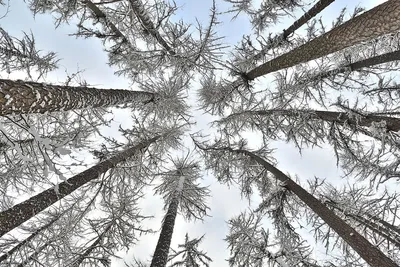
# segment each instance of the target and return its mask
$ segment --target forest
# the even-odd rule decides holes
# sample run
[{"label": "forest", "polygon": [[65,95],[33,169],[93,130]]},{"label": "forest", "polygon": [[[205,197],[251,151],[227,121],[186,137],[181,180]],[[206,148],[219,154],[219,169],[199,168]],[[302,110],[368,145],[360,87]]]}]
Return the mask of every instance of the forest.
[{"label": "forest", "polygon": [[397,81],[400,56],[400,0],[347,1],[343,0],[62,0],[0,0],[0,266],[147,267],[362,267],[400,267],[400,85]]}]

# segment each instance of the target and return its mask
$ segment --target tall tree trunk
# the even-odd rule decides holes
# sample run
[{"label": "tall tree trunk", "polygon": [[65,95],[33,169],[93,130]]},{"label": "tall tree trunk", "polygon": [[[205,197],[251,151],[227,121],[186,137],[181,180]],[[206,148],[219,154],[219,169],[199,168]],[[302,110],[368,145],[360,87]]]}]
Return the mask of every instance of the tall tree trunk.
[{"label": "tall tree trunk", "polygon": [[29,219],[33,217],[59,200],[68,195],[84,184],[99,177],[100,174],[104,173],[115,166],[122,161],[134,155],[141,153],[141,150],[158,140],[163,135],[159,135],[147,140],[146,140],[115,155],[108,159],[103,161],[88,169],[57,185],[56,187],[50,188],[35,196],[16,205],[11,208],[0,213],[0,237]]},{"label": "tall tree trunk", "polygon": [[22,247],[26,244],[28,243],[37,236],[42,233],[47,229],[53,225],[67,210],[62,213],[63,214],[57,215],[46,224],[36,230],[30,235],[25,239],[19,242],[17,245],[7,252],[0,257],[0,263],[4,261],[11,256]]},{"label": "tall tree trunk", "polygon": [[[372,220],[371,219],[367,219],[357,214],[354,214],[343,209],[338,205],[332,201],[325,201],[324,203],[332,208],[337,210],[341,213],[347,217],[360,224],[386,239],[386,240],[390,242],[397,247],[400,248],[400,236],[397,235],[390,232],[390,228],[383,227]],[[379,222],[381,223],[382,221],[390,225],[390,224],[383,220],[379,218]]]},{"label": "tall tree trunk", "polygon": [[161,36],[159,32],[155,27],[153,22],[152,21],[143,4],[140,0],[128,0],[131,4],[133,12],[141,23],[144,29],[155,38],[160,45],[171,55],[175,55],[176,53],[168,44],[165,39]]},{"label": "tall tree trunk", "polygon": [[334,122],[342,125],[344,124],[348,124],[352,126],[359,126],[370,127],[374,123],[379,123],[383,121],[386,123],[387,131],[394,131],[396,132],[400,130],[400,118],[385,116],[376,115],[370,114],[362,115],[355,117],[351,117],[345,112],[328,111],[316,110],[300,110],[292,109],[294,110],[278,109],[273,109],[269,110],[265,110],[245,111],[229,115],[226,119],[234,118],[235,116],[239,116],[243,114],[255,115],[264,116],[272,116],[272,115],[296,117],[299,116],[304,116],[306,115],[308,119],[313,120],[320,120],[328,122]]},{"label": "tall tree trunk", "polygon": [[350,71],[361,70],[359,69],[370,67],[377,65],[394,61],[399,60],[400,60],[400,50],[392,52],[391,52],[376,56],[366,59],[362,60],[352,63],[346,65],[335,69],[319,73],[310,78],[308,78],[304,82],[300,82],[300,84],[306,83],[309,81],[315,81],[323,79],[336,74],[343,73]]},{"label": "tall tree trunk", "polygon": [[32,265],[29,263],[33,260],[37,259],[37,257],[46,247],[50,245],[53,241],[49,240],[51,241],[48,241],[40,247],[36,249],[34,253],[33,253],[26,259],[21,263],[17,265],[17,267],[21,267],[28,266]]},{"label": "tall tree trunk", "polygon": [[107,18],[106,14],[97,7],[92,1],[88,0],[83,0],[82,2],[94,13],[98,20],[99,19],[103,19],[106,25],[114,32],[116,36],[122,39],[122,42],[127,43],[129,43],[128,40],[124,34],[116,27],[114,23],[113,23]]},{"label": "tall tree trunk", "polygon": [[90,253],[101,243],[103,239],[105,234],[109,231],[115,222],[116,221],[111,221],[108,225],[96,239],[79,257],[75,260],[71,266],[72,267],[79,267],[81,264]]},{"label": "tall tree trunk", "polygon": [[0,116],[11,114],[32,113],[43,113],[57,111],[63,111],[75,109],[101,107],[105,107],[120,104],[132,103],[139,104],[146,104],[153,101],[156,95],[154,93],[139,91],[133,91],[117,89],[99,89],[87,87],[77,87],[54,85],[40,83],[0,79]]},{"label": "tall tree trunk", "polygon": [[282,182],[286,188],[296,195],[301,200],[314,212],[320,217],[346,242],[369,264],[373,267],[397,267],[398,265],[394,263],[391,259],[386,256],[366,239],[347,224],[325,205],[282,172],[259,156],[249,151],[242,149],[233,149],[229,147],[225,147],[221,148],[201,148],[204,150],[222,150],[231,153],[242,154],[248,156],[274,175],[276,179]]},{"label": "tall tree trunk", "polygon": [[267,47],[263,48],[261,52],[255,55],[254,55],[253,59],[256,60],[260,60],[266,53],[269,50],[277,47],[287,40],[290,35],[291,35],[298,29],[305,24],[336,0],[320,0],[309,10],[304,14],[290,26],[286,29],[278,36],[277,36],[273,39],[278,39],[274,42],[270,43]]},{"label": "tall tree trunk", "polygon": [[388,1],[352,19],[324,34],[289,52],[278,57],[255,68],[244,75],[247,79],[252,80],[263,75],[286,68],[324,56],[356,44],[365,41],[400,30],[400,20],[398,19],[400,15],[400,1],[396,0],[388,0]]},{"label": "tall tree trunk", "polygon": [[165,267],[167,263],[168,259],[168,255],[170,248],[171,241],[174,229],[175,221],[177,214],[178,207],[179,203],[179,197],[175,196],[171,201],[168,208],[166,215],[164,219],[161,232],[158,241],[152,260],[150,267]]}]

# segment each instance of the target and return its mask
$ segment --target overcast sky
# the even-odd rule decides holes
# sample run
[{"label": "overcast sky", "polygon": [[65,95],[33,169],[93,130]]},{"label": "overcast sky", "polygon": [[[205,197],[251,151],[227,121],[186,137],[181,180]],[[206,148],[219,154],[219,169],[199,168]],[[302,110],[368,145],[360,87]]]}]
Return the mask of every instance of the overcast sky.
[{"label": "overcast sky", "polygon": [[[72,73],[80,69],[85,71],[83,76],[90,85],[100,88],[119,88],[126,89],[131,88],[129,81],[114,75],[113,70],[107,64],[107,57],[100,42],[96,39],[78,39],[67,35],[75,31],[75,25],[62,25],[55,30],[51,15],[38,15],[34,19],[23,0],[12,0],[10,4],[9,14],[0,20],[0,25],[13,36],[22,36],[22,31],[31,32],[35,35],[37,47],[44,51],[55,51],[61,59],[59,70],[49,74],[46,78],[46,82],[60,83],[66,80],[65,70]],[[228,190],[225,186],[221,185],[208,173],[205,177],[204,183],[209,185],[213,196],[208,200],[211,208],[210,216],[202,223],[187,223],[181,216],[177,217],[172,243],[172,247],[183,241],[186,231],[192,237],[196,237],[206,234],[206,238],[201,247],[214,261],[212,266],[228,267],[227,260],[229,253],[223,240],[227,233],[226,221],[234,215],[237,215],[248,206],[247,202],[241,200],[238,190],[232,189]],[[280,142],[273,145],[277,148],[275,155],[279,163],[278,167],[290,174],[297,174],[302,181],[317,176],[340,184],[340,173],[336,167],[331,149],[321,149],[305,150],[301,156],[293,146]],[[250,34],[250,26],[245,15],[234,21],[230,21],[230,15],[225,15],[219,19],[224,23],[219,27],[220,34],[228,37],[224,40],[228,43],[235,44],[245,34]],[[207,22],[211,0],[177,0],[177,4],[183,6],[179,14],[186,21],[194,22],[194,18],[198,17],[200,21]],[[127,252],[123,251],[119,255],[129,262],[133,255],[142,260],[150,260],[158,238],[158,234],[143,237],[138,244]],[[163,202],[160,198],[149,193],[147,197],[141,204],[142,209],[145,214],[156,216],[147,226],[156,230],[160,230],[160,223],[164,213],[162,209]],[[383,1],[359,1],[337,0],[330,7],[323,11],[322,16],[325,21],[329,22],[337,16],[343,7],[353,8],[361,2],[368,9]],[[198,123],[198,127],[206,131],[207,123],[210,119],[198,111],[194,112]],[[127,120],[127,116],[123,110],[116,110],[114,128]],[[217,0],[217,6],[220,12],[226,10],[227,4]],[[19,74],[14,73],[3,77],[12,79],[22,78]],[[114,260],[112,267],[124,266],[120,261]],[[6,13],[5,7],[0,7],[0,16]],[[290,24],[292,20],[284,21],[285,25]],[[199,88],[194,85],[193,92]],[[113,133],[116,128],[108,130]],[[314,163],[317,158],[318,164]]]}]

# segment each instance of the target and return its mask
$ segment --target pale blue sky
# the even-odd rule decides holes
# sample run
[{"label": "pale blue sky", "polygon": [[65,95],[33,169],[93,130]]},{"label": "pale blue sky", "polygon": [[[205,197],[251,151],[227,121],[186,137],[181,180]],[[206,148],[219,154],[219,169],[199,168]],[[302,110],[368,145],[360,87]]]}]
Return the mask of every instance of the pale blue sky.
[{"label": "pale blue sky", "polygon": [[[22,0],[12,0],[10,4],[10,13],[0,21],[1,26],[13,36],[21,36],[21,31],[32,31],[36,38],[37,47],[45,51],[55,51],[61,59],[60,64],[61,68],[57,71],[48,75],[46,82],[58,83],[65,81],[65,69],[72,73],[76,71],[78,67],[85,70],[83,76],[89,84],[101,88],[136,88],[129,86],[130,82],[123,78],[115,76],[112,69],[107,65],[107,57],[99,40],[93,39],[78,39],[67,35],[75,30],[75,25],[62,25],[55,30],[51,16],[47,15],[38,15],[34,18]],[[229,190],[224,186],[219,184],[209,173],[204,182],[211,185],[212,196],[209,202],[211,209],[210,217],[205,219],[205,223],[186,223],[180,215],[176,223],[172,246],[184,240],[184,236],[187,231],[191,237],[199,236],[206,233],[206,237],[202,247],[214,261],[212,266],[224,267],[229,265],[225,260],[229,255],[225,242],[221,240],[227,235],[227,228],[225,222],[234,215],[238,214],[247,207],[247,201],[241,201],[238,190]],[[337,170],[331,149],[321,149],[305,150],[301,158],[298,152],[292,145],[280,142],[273,145],[278,148],[275,154],[281,169],[289,173],[298,175],[302,181],[316,176],[325,178],[329,181],[337,181],[340,174]],[[230,21],[230,15],[226,15],[220,18],[223,23],[219,29],[221,35],[229,36],[224,40],[228,43],[235,44],[245,34],[250,34],[250,26],[245,15],[234,21]],[[193,22],[196,15],[201,21],[207,22],[211,0],[193,0],[189,1],[177,0],[177,5],[183,5],[183,10],[178,13],[185,19]],[[159,233],[144,237],[128,254],[122,253],[119,254],[128,261],[134,253],[137,258],[144,260],[150,259],[156,244]],[[142,209],[145,213],[156,216],[148,226],[156,230],[160,228],[161,219],[164,213],[161,209],[162,201],[158,196],[154,196],[149,192],[148,197],[142,202]],[[322,16],[325,21],[330,21],[338,15],[342,7],[347,6],[351,9],[356,5],[361,2],[369,9],[381,1],[355,1],[337,0],[330,7],[323,11]],[[121,110],[116,110],[115,115],[115,127],[127,120],[127,115]],[[201,112],[194,112],[201,128],[205,127],[210,117],[202,117]],[[228,5],[219,0],[216,4],[220,12],[226,9]],[[124,266],[115,260],[112,265],[113,267]],[[1,78],[22,78],[15,74]],[[5,13],[5,9],[0,6],[0,16]],[[116,133],[116,129],[108,129],[110,134]],[[284,24],[290,24],[293,20],[288,20]],[[199,88],[194,85],[193,92]],[[313,163],[318,158],[318,164]]]}]

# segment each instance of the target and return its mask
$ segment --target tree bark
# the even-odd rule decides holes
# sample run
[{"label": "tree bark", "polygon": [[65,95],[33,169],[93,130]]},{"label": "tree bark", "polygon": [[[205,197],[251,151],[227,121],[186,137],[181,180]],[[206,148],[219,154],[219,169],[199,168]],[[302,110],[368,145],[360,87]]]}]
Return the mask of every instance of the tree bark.
[{"label": "tree bark", "polygon": [[328,111],[316,110],[296,110],[274,109],[266,110],[246,111],[238,113],[234,113],[228,116],[227,119],[243,114],[247,114],[265,116],[275,115],[290,116],[294,117],[307,115],[307,118],[313,120],[320,120],[328,122],[334,122],[342,125],[347,124],[354,126],[359,126],[370,127],[374,123],[379,123],[383,121],[386,123],[386,127],[387,131],[394,131],[396,132],[400,130],[400,118],[385,116],[381,116],[370,114],[362,115],[355,117],[351,117],[345,112]]},{"label": "tree bark", "polygon": [[36,113],[42,113],[86,108],[105,107],[120,104],[132,103],[139,104],[145,104],[154,101],[156,95],[154,93],[139,91],[133,91],[117,89],[99,89],[87,87],[77,87],[54,85],[40,83],[0,79],[0,116],[11,114]]},{"label": "tree bark", "polygon": [[369,264],[373,267],[398,267],[395,263],[367,240],[341,219],[331,210],[316,198],[292,180],[286,175],[274,166],[263,159],[259,156],[249,151],[242,149],[233,149],[229,147],[217,148],[205,148],[199,147],[204,150],[221,150],[233,153],[246,155],[251,158],[275,176],[275,178],[282,182],[286,188],[296,195],[301,200],[314,212],[322,219],[346,242]]},{"label": "tree bark", "polygon": [[74,263],[70,266],[75,267],[79,267],[81,264],[85,259],[100,243],[103,239],[105,234],[110,230],[113,225],[115,221],[111,221],[109,224],[103,231],[90,246],[86,249],[84,253],[80,254],[79,258],[74,261]]},{"label": "tree bark", "polygon": [[400,248],[400,240],[398,236],[394,236],[389,232],[388,232],[381,226],[371,220],[366,219],[359,215],[353,214],[350,212],[348,212],[343,209],[331,201],[326,201],[325,204],[332,207],[332,208],[337,210],[347,217],[348,217],[360,224],[366,227],[375,233],[381,236],[398,248]]},{"label": "tree bark", "polygon": [[366,59],[362,60],[352,63],[346,65],[335,69],[319,73],[311,78],[306,80],[305,83],[307,83],[307,80],[312,81],[320,80],[336,74],[343,73],[350,71],[361,70],[359,69],[370,67],[377,65],[394,61],[399,60],[400,60],[400,50],[392,52],[391,52]]},{"label": "tree bark", "polygon": [[168,44],[165,39],[161,36],[159,32],[155,27],[143,4],[140,0],[130,0],[131,5],[134,13],[138,19],[141,23],[144,29],[149,32],[165,50],[171,55],[175,55],[176,53]]},{"label": "tree bark", "polygon": [[11,208],[0,213],[0,236],[2,236],[13,229],[42,211],[88,182],[97,178],[102,174],[114,167],[119,163],[128,158],[141,152],[141,150],[147,147],[159,139],[161,134],[150,139],[146,140],[115,155],[108,159],[103,161],[88,169],[57,185],[56,187],[50,188],[35,196],[16,205]]},{"label": "tree bark", "polygon": [[253,80],[263,75],[286,68],[324,56],[364,41],[370,40],[374,38],[400,30],[400,20],[398,19],[400,15],[400,1],[396,0],[388,0],[388,1],[352,19],[324,34],[289,52],[278,57],[255,68],[244,75],[249,80]]},{"label": "tree bark", "polygon": [[28,243],[34,238],[50,227],[54,223],[63,215],[61,214],[56,216],[46,224],[36,230],[30,235],[25,239],[18,243],[17,245],[7,252],[0,257],[0,263],[7,259],[8,258],[26,244]]},{"label": "tree bark", "polygon": [[175,196],[170,203],[163,223],[161,232],[158,241],[152,260],[150,267],[165,267],[167,263],[169,250],[174,229],[175,221],[177,214],[178,207],[179,203],[179,199],[178,196]]},{"label": "tree bark", "polygon": [[309,10],[304,14],[290,26],[286,29],[278,36],[277,36],[273,39],[277,39],[277,40],[266,47],[259,53],[254,56],[255,61],[256,60],[260,60],[265,54],[268,50],[272,49],[277,47],[283,43],[283,41],[286,41],[290,35],[291,35],[298,29],[305,24],[311,19],[321,12],[324,9],[336,0],[320,0]]}]

